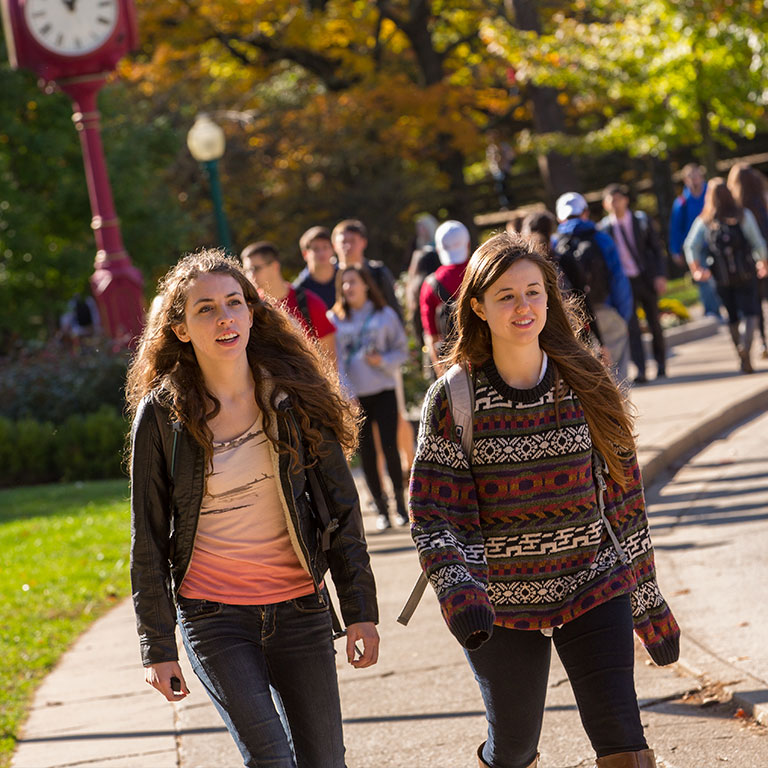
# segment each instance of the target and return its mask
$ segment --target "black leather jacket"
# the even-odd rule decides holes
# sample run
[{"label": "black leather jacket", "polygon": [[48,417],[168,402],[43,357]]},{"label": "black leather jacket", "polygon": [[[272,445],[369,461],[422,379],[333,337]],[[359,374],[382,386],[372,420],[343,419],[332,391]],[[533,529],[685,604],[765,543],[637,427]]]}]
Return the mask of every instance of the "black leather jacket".
[{"label": "black leather jacket", "polygon": [[[178,430],[173,474],[170,469],[174,454],[174,432],[169,411],[150,394],[140,404],[132,429],[131,502],[131,571],[132,593],[144,665],[177,660],[175,598],[190,564],[204,489],[205,465],[203,448],[183,429]],[[279,489],[288,509],[292,528],[289,532],[301,551],[304,566],[312,576],[317,594],[323,576],[329,567],[338,596],[342,618],[345,624],[378,621],[375,585],[365,541],[357,491],[342,449],[331,431],[327,430],[325,445],[328,455],[319,458],[319,477],[325,488],[330,514],[339,524],[330,537],[330,548],[324,552],[320,544],[321,525],[315,513],[305,472],[292,470],[289,454],[279,453]],[[275,415],[279,439],[296,448],[303,464],[304,450],[291,426],[290,403],[284,399]]]}]

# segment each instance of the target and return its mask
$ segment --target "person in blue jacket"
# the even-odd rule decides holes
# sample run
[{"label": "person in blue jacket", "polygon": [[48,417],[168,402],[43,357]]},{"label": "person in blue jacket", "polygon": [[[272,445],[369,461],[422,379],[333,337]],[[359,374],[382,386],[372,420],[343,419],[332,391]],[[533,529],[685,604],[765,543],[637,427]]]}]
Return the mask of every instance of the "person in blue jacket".
[{"label": "person in blue jacket", "polygon": [[628,374],[629,350],[628,323],[633,309],[633,298],[630,283],[622,268],[618,252],[614,242],[607,233],[598,231],[594,222],[590,221],[587,201],[580,193],[570,192],[559,197],[556,203],[556,215],[560,223],[554,241],[555,260],[559,261],[570,282],[575,282],[568,277],[564,258],[567,252],[574,248],[581,253],[590,242],[599,248],[606,268],[605,285],[590,285],[585,292],[586,308],[593,321],[591,328],[600,346],[603,358],[611,368],[618,382],[623,384]]},{"label": "person in blue jacket", "polygon": [[[684,187],[681,195],[677,197],[673,204],[669,226],[669,253],[674,262],[681,266],[685,265],[683,245],[694,222],[702,211],[707,187],[707,183],[701,166],[696,163],[688,163],[681,171]],[[720,312],[721,302],[718,296],[713,278],[696,280],[700,298],[706,314],[721,318]]]}]

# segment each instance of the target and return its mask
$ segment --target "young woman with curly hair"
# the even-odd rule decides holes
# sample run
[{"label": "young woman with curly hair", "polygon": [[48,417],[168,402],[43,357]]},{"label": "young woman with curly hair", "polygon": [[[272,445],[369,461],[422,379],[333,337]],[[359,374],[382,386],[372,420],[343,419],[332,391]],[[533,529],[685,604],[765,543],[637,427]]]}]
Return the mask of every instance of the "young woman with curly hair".
[{"label": "young woman with curly hair", "polygon": [[319,360],[282,312],[262,302],[237,263],[217,251],[204,251],[184,257],[163,279],[128,375],[127,394],[133,422],[131,449],[132,587],[146,681],[173,702],[190,693],[178,662],[174,633],[177,623],[192,667],[223,717],[248,766],[344,768],[344,752],[330,604],[323,577],[330,567],[346,626],[348,662],[361,669],[377,662],[377,603],[356,490],[345,458],[356,447],[357,421]]},{"label": "young woman with curly hair", "polygon": [[[412,533],[423,568],[437,594],[447,626],[462,645],[484,697],[489,735],[478,751],[478,765],[505,768],[535,767],[553,643],[566,669],[600,768],[646,768],[656,763],[643,735],[633,678],[633,625],[657,664],[671,664],[678,656],[679,630],[657,587],[631,419],[622,395],[604,365],[594,357],[573,331],[583,325],[559,290],[555,266],[528,241],[515,234],[499,234],[480,246],[470,259],[457,300],[457,338],[447,356],[448,372],[432,386],[425,400],[410,491]],[[470,442],[452,415],[461,376],[473,394]]]}]

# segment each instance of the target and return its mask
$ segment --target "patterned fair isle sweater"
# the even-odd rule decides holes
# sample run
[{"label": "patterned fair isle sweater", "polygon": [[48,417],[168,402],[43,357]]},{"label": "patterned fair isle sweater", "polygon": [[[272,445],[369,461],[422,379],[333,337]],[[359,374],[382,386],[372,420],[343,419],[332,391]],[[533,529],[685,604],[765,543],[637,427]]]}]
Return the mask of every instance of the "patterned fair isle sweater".
[{"label": "patterned fair isle sweater", "polygon": [[618,595],[630,593],[635,628],[656,664],[675,662],[679,651],[679,629],[657,586],[639,467],[635,455],[623,462],[631,480],[626,492],[607,475],[606,514],[630,561],[622,564],[602,521],[596,499],[590,433],[579,400],[561,380],[559,408],[555,408],[555,365],[549,361],[543,380],[531,390],[517,390],[507,386],[491,361],[476,373],[473,454],[470,466],[455,432],[442,378],[431,387],[425,400],[410,490],[413,535],[422,566],[437,594],[445,622],[462,645],[468,647],[487,637],[494,625],[525,630],[547,630],[561,625]]}]

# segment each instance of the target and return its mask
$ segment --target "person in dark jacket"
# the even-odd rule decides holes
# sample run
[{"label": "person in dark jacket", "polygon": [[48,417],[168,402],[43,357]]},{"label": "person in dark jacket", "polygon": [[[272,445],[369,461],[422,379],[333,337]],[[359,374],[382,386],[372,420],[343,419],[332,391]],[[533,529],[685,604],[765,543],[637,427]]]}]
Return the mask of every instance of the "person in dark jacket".
[{"label": "person in dark jacket", "polygon": [[644,212],[630,210],[629,188],[621,184],[611,184],[603,191],[603,205],[608,215],[598,224],[598,230],[608,233],[615,243],[622,267],[631,284],[634,303],[633,310],[628,325],[630,356],[638,371],[634,381],[639,384],[646,383],[646,361],[639,321],[637,315],[637,307],[642,306],[652,337],[652,347],[657,366],[656,378],[666,378],[666,358],[664,338],[659,316],[658,299],[666,290],[666,270],[664,256],[659,239],[648,217]]},{"label": "person in dark jacket", "polygon": [[128,374],[127,393],[133,422],[131,446],[131,580],[145,679],[171,702],[190,693],[178,662],[175,634],[177,622],[191,665],[222,716],[248,766],[268,765],[283,768],[344,767],[344,749],[333,643],[333,624],[340,631],[323,579],[330,568],[346,628],[346,653],[349,664],[360,669],[375,664],[378,656],[377,602],[357,494],[345,457],[356,443],[356,419],[316,352],[283,313],[263,302],[237,263],[215,249],[185,256],[164,278]]},{"label": "person in dark jacket", "polygon": [[[631,287],[621,265],[616,247],[611,237],[605,233],[597,231],[596,226],[591,220],[586,199],[580,193],[570,192],[560,196],[556,203],[556,213],[559,223],[554,242],[555,260],[571,284],[571,289],[582,290],[586,310],[590,318],[591,329],[599,344],[602,357],[610,366],[618,383],[626,381],[629,356],[629,347],[627,326],[632,313],[632,296]],[[600,270],[593,270],[584,275],[589,283],[583,287],[577,285],[568,269],[566,257],[574,243],[578,251],[585,247],[587,252],[592,250],[589,244],[593,244],[598,248],[604,262],[604,272],[596,282]]]}]

